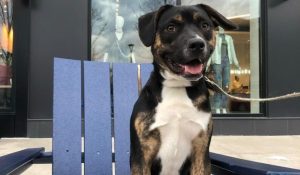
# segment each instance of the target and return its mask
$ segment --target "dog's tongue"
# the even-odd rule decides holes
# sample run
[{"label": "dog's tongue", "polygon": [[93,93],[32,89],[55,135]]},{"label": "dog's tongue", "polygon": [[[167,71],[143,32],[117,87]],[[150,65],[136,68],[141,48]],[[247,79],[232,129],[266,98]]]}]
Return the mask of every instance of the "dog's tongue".
[{"label": "dog's tongue", "polygon": [[203,68],[203,64],[198,64],[196,65],[184,65],[184,71],[185,73],[194,74],[200,74],[202,72]]}]

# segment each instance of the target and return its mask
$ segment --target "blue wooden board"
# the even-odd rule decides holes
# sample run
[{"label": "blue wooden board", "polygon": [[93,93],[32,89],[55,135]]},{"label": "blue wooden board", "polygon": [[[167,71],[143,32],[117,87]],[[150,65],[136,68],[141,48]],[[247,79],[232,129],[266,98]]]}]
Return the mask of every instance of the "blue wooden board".
[{"label": "blue wooden board", "polygon": [[109,64],[91,61],[84,61],[84,92],[85,114],[85,137],[84,141],[85,159],[85,166],[84,170],[86,175],[107,175],[112,174],[112,159],[111,118],[111,108],[110,81]]},{"label": "blue wooden board", "polygon": [[81,62],[77,60],[71,60],[67,59],[55,58],[54,61],[54,73],[53,106],[53,175],[60,175],[65,174],[80,175],[81,173]]},{"label": "blue wooden board", "polygon": [[115,145],[116,175],[129,175],[130,173],[129,163],[130,139],[130,132],[129,128],[130,124],[130,119],[132,111],[134,104],[137,99],[138,95],[137,72],[137,64],[122,64],[113,64],[113,80],[114,102],[114,119],[115,123],[114,127],[115,133]]},{"label": "blue wooden board", "polygon": [[141,64],[141,72],[142,86],[144,87],[150,77],[151,73],[153,70],[153,65],[151,64]]}]

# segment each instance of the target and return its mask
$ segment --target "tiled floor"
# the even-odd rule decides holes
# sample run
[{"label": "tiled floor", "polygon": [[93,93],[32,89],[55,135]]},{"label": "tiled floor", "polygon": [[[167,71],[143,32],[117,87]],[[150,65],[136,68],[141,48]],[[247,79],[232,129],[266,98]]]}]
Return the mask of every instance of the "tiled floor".
[{"label": "tiled floor", "polygon": [[293,168],[300,169],[300,136],[214,136],[212,142],[210,151],[234,157],[265,163],[282,166]]},{"label": "tiled floor", "polygon": [[[213,136],[210,150],[213,152],[231,156],[248,160],[283,166],[293,168],[300,169],[300,136]],[[16,151],[26,148],[33,147],[45,147],[45,151],[51,151],[51,139],[39,139],[17,138],[11,139],[0,139],[0,156]],[[51,175],[51,165],[33,165],[24,172],[23,175]]]}]

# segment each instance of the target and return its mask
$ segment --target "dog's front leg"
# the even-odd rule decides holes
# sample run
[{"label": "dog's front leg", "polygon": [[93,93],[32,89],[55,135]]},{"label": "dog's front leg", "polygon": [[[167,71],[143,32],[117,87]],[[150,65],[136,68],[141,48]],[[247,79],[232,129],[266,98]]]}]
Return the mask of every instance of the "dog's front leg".
[{"label": "dog's front leg", "polygon": [[131,143],[131,152],[130,159],[131,171],[131,175],[140,175],[144,174],[146,175],[150,175],[150,173],[147,173],[147,167],[145,165],[145,160],[144,160],[142,151],[139,146],[139,141],[136,141],[134,146],[133,143]]},{"label": "dog's front leg", "polygon": [[149,114],[147,113],[138,113],[137,117],[135,117],[135,119],[131,128],[131,174],[134,175],[151,175],[151,169],[153,161],[159,149],[160,142],[159,137],[159,133],[157,130],[151,131],[149,131],[149,127],[151,122],[149,118]]},{"label": "dog's front leg", "polygon": [[151,175],[150,167],[149,169],[148,167],[144,165],[140,165],[141,163],[137,164],[133,164],[131,168],[131,175]]},{"label": "dog's front leg", "polygon": [[131,159],[131,174],[134,175],[151,175],[151,169],[154,158],[157,153],[158,149],[158,144],[159,144],[158,140],[154,137],[153,136],[149,136],[149,137],[141,139],[138,143],[140,147],[140,150],[138,147],[136,150],[132,150]]},{"label": "dog's front leg", "polygon": [[212,132],[212,121],[210,121],[209,125],[208,123],[208,128],[206,132],[202,131],[198,136],[198,137],[194,139],[192,143],[193,147],[191,173],[191,175],[210,175],[211,173],[211,164],[209,156],[209,148]]}]

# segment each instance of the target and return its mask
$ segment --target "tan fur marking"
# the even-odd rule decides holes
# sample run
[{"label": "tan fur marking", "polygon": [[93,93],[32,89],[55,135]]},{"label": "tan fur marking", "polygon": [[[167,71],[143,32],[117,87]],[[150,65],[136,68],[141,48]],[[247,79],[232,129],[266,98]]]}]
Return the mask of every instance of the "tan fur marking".
[{"label": "tan fur marking", "polygon": [[180,15],[176,15],[173,19],[177,21],[182,22],[183,20],[182,16]]},{"label": "tan fur marking", "polygon": [[198,19],[200,16],[201,15],[196,12],[194,12],[193,15],[193,19],[194,21],[198,20]]},{"label": "tan fur marking", "polygon": [[139,175],[140,173],[139,167],[135,164],[134,163],[131,167],[131,175]]},{"label": "tan fur marking", "polygon": [[210,45],[215,47],[216,43],[216,33],[217,32],[213,31],[212,37],[210,41],[209,42]]},{"label": "tan fur marking", "polygon": [[196,107],[200,105],[206,100],[207,100],[207,97],[204,95],[202,95],[198,97],[193,101],[194,106],[196,106]]},{"label": "tan fur marking", "polygon": [[134,123],[135,124],[135,128],[138,136],[142,135],[142,133],[144,129],[144,122],[142,121],[143,117],[144,115],[145,117],[145,113],[141,113],[143,112],[139,113],[138,114],[138,115]]},{"label": "tan fur marking", "polygon": [[166,47],[162,44],[161,39],[159,34],[157,32],[155,39],[154,45],[153,46],[155,51],[154,54],[154,58],[156,62],[160,65],[163,70],[167,70],[170,71],[170,70],[167,66],[166,64],[160,56],[159,52]]},{"label": "tan fur marking", "polygon": [[155,130],[150,132],[148,131],[147,120],[147,115],[151,115],[150,114],[143,112],[139,112],[141,113],[138,113],[134,123],[136,131],[140,141],[141,147],[143,154],[143,161],[144,161],[142,169],[141,169],[136,165],[132,165],[131,172],[132,174],[137,175],[142,174],[139,172],[143,171],[143,175],[151,175],[151,170],[150,168],[153,160],[159,149],[160,143],[158,130]]},{"label": "tan fur marking", "polygon": [[157,138],[154,136],[150,136],[150,137],[143,140],[142,142],[142,146],[144,157],[145,163],[150,167],[152,166],[150,165],[155,157],[155,156],[158,152],[160,143],[159,142],[158,138]]},{"label": "tan fur marking", "polygon": [[211,136],[212,130],[212,120],[211,120],[208,125],[208,129],[207,132],[201,132],[198,136],[198,137],[193,140],[192,143],[193,150],[192,151],[192,160],[191,175],[210,175],[211,171],[211,166],[208,153],[209,153],[209,144]]},{"label": "tan fur marking", "polygon": [[160,36],[157,32],[155,39],[154,46],[155,50],[156,49],[162,48],[163,47]]}]

